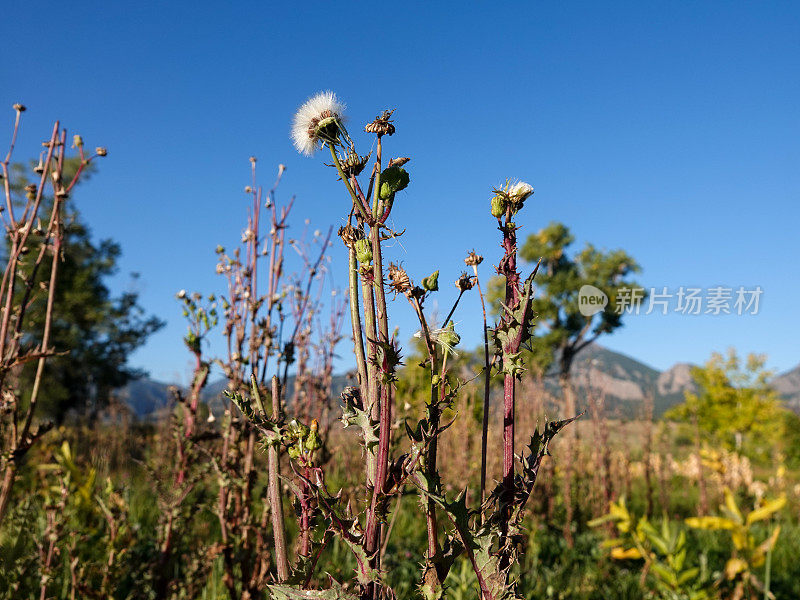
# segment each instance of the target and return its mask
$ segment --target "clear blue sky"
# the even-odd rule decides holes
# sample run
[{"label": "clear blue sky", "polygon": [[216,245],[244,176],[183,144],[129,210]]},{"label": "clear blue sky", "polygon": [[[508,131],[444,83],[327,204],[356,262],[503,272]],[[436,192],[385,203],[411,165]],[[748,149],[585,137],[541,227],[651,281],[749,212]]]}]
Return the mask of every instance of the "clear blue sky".
[{"label": "clear blue sky", "polygon": [[[7,140],[17,100],[29,106],[17,158],[33,155],[56,117],[90,144],[110,148],[99,172],[74,198],[96,236],[116,238],[124,252],[115,290],[128,286],[127,272],[140,272],[141,304],[169,322],[132,360],[159,379],[186,380],[189,360],[181,342],[184,327],[173,294],[179,289],[220,292],[222,283],[214,273],[216,243],[231,245],[239,238],[248,201],[241,190],[249,181],[249,155],[258,156],[262,182],[268,185],[279,162],[287,165],[281,195],[297,194],[295,233],[307,216],[320,229],[340,224],[348,201],[328,168],[293,151],[288,135],[292,113],[309,95],[332,88],[348,104],[351,123],[362,124],[387,107],[394,107],[398,133],[386,143],[388,154],[411,156],[412,184],[395,206],[395,223],[409,231],[392,253],[418,279],[438,266],[444,282],[441,304],[448,304],[465,252],[474,247],[487,256],[481,271],[486,277],[500,256],[487,201],[490,188],[510,176],[532,182],[537,192],[522,214],[523,235],[558,219],[572,228],[579,242],[628,250],[645,268],[639,279],[646,286],[762,286],[761,310],[757,316],[638,316],[602,343],[663,369],[678,361],[700,362],[725,347],[769,353],[771,367],[782,371],[799,363],[800,239],[800,4],[795,2],[611,3],[313,3],[198,3],[46,2],[10,6],[0,27],[0,107],[9,107],[0,124],[0,140]],[[468,345],[477,344],[480,333],[477,296],[466,300],[459,327]],[[396,301],[389,310],[406,337],[413,331],[407,303]],[[337,239],[334,256],[338,284],[344,283],[344,263]],[[371,141],[359,136],[365,152]]]}]

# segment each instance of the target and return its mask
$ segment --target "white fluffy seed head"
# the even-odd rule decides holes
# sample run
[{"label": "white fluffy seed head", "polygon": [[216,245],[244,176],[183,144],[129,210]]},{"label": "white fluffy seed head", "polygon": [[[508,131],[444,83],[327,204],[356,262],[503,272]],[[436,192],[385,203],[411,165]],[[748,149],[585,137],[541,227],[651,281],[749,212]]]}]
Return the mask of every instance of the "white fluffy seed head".
[{"label": "white fluffy seed head", "polygon": [[517,181],[510,184],[507,191],[508,195],[518,201],[523,201],[532,195],[534,191],[532,186],[525,182]]},{"label": "white fluffy seed head", "polygon": [[345,105],[340,102],[333,91],[325,91],[312,96],[299,108],[295,114],[292,125],[291,135],[295,148],[302,154],[310,156],[321,147],[322,143],[316,133],[317,126],[322,119],[333,116],[340,121],[344,120]]}]

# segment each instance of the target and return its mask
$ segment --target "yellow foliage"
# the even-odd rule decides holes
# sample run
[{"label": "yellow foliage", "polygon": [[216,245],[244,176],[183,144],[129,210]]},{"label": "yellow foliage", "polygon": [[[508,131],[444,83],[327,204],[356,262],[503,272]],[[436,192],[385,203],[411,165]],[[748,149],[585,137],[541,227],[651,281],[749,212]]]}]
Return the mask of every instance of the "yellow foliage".
[{"label": "yellow foliage", "polygon": [[616,547],[611,550],[611,558],[618,560],[622,560],[639,559],[643,557],[641,553],[637,548],[633,547],[626,549],[622,547]]},{"label": "yellow foliage", "polygon": [[735,579],[738,574],[744,572],[748,569],[748,565],[746,561],[740,558],[732,558],[727,561],[726,565],[725,570],[726,577],[730,580]]},{"label": "yellow foliage", "polygon": [[696,529],[711,530],[730,530],[736,527],[736,523],[727,518],[715,516],[706,516],[702,517],[697,517],[687,518],[685,521],[688,526]]},{"label": "yellow foliage", "polygon": [[786,504],[787,500],[785,496],[778,497],[779,498],[766,502],[760,507],[749,513],[746,520],[747,525],[750,525],[755,522],[769,518],[773,514],[783,508]]}]

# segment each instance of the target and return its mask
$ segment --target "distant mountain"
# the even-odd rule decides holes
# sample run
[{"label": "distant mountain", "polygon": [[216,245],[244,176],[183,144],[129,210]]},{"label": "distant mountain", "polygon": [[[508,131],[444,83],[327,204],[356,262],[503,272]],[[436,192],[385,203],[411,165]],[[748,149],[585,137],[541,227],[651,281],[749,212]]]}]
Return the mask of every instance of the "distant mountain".
[{"label": "distant mountain", "polygon": [[168,390],[171,384],[161,382],[145,378],[141,378],[131,382],[119,392],[119,397],[127,403],[137,417],[141,419],[149,417],[156,414],[167,406],[169,397]]},{"label": "distant mountain", "polygon": [[[120,393],[120,398],[127,402],[136,416],[141,419],[153,418],[167,407],[170,401],[169,388],[174,385],[145,378],[141,378],[130,382]],[[220,379],[208,383],[201,396],[202,401],[206,402],[216,412],[220,412],[226,400],[223,395],[223,391],[227,388],[227,380]],[[346,375],[334,375],[332,383],[332,397],[337,399],[345,386],[352,384]],[[282,396],[288,398],[294,397],[294,376],[289,376]]]},{"label": "distant mountain", "polygon": [[627,416],[636,416],[640,414],[643,403],[648,396],[652,399],[654,415],[659,416],[670,407],[683,400],[684,391],[694,388],[689,371],[692,366],[681,362],[663,372],[621,353],[615,352],[596,344],[592,344],[580,353],[572,368],[572,373],[579,397],[590,388],[604,394],[606,407],[612,413],[617,412]]},{"label": "distant mountain", "polygon": [[790,370],[777,376],[773,379],[772,384],[784,399],[788,407],[796,412],[800,413],[800,365],[798,365]]},{"label": "distant mountain", "polygon": [[[577,389],[579,401],[587,396],[587,389],[600,390],[604,395],[608,412],[630,417],[641,415],[642,404],[648,396],[652,398],[654,415],[659,416],[671,407],[683,401],[685,392],[696,390],[691,375],[692,364],[686,363],[677,363],[665,371],[660,371],[624,354],[613,351],[593,343],[579,354],[573,365],[573,379]],[[122,395],[139,418],[150,418],[169,404],[168,384],[145,378],[132,382],[123,390]],[[793,369],[773,378],[773,384],[786,401],[787,406],[800,414],[800,364]],[[222,407],[224,400],[222,393],[226,386],[226,380],[216,380],[207,384],[202,397],[216,412]],[[345,385],[352,385],[345,375],[337,375],[333,381],[332,397],[337,399]],[[293,395],[294,377],[289,377],[284,396],[290,399]],[[559,394],[555,377],[548,377],[548,385],[554,394]]]}]

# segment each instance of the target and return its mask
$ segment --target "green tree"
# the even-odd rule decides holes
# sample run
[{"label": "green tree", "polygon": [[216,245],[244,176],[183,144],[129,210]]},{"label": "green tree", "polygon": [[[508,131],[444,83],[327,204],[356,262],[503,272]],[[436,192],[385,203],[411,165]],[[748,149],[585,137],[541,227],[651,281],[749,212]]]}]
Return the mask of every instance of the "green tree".
[{"label": "green tree", "polygon": [[[541,374],[555,370],[568,402],[567,411],[575,411],[570,372],[575,359],[579,352],[598,339],[601,335],[610,333],[622,325],[624,311],[617,311],[622,295],[629,294],[644,300],[644,290],[631,279],[632,274],[639,272],[641,268],[630,255],[623,250],[601,251],[589,243],[579,252],[570,255],[569,249],[575,238],[564,224],[555,222],[529,236],[520,250],[520,257],[531,263],[541,262],[535,280],[535,293],[533,309],[536,316],[534,336],[530,344],[530,365]],[[603,309],[592,315],[582,314],[579,304],[579,292],[584,285],[596,287],[608,296],[609,302]],[[493,285],[491,293],[494,305],[498,307],[499,293],[497,285]]]},{"label": "green tree", "polygon": [[777,392],[768,383],[772,373],[765,369],[766,355],[750,354],[742,361],[733,348],[724,355],[715,352],[703,367],[693,367],[692,374],[698,392],[686,392],[684,403],[674,407],[665,414],[665,419],[695,423],[709,442],[723,445],[729,449],[760,457],[766,457],[781,437],[785,421]]},{"label": "green tree", "polygon": [[[536,278],[537,292],[533,306],[538,318],[538,335],[532,344],[534,356],[540,367],[548,368],[555,361],[560,379],[569,378],[570,369],[577,354],[604,334],[610,333],[622,325],[623,312],[618,310],[620,296],[626,291],[637,290],[640,298],[644,299],[644,292],[629,276],[641,270],[635,260],[623,250],[602,251],[589,244],[572,256],[567,252],[574,239],[567,227],[560,223],[552,223],[539,232],[528,237],[519,254],[529,262],[541,261],[540,271]],[[585,285],[591,285],[603,291],[610,298],[607,306],[596,314],[587,316],[581,313],[578,298],[579,290]]]},{"label": "green tree", "polygon": [[[129,355],[144,343],[149,335],[163,326],[163,322],[154,316],[148,316],[138,302],[138,293],[130,290],[114,297],[107,284],[108,279],[118,273],[117,261],[122,253],[119,244],[108,238],[93,243],[89,229],[73,204],[75,195],[73,191],[66,211],[64,244],[54,304],[54,315],[50,344],[60,354],[47,361],[40,398],[41,414],[60,422],[70,410],[97,410],[107,401],[112,391],[144,373],[127,365]],[[28,330],[41,332],[40,323],[44,320],[46,296],[35,297],[26,317],[34,326]],[[18,384],[23,392],[30,389],[35,370],[35,362],[24,366]],[[77,159],[68,160],[64,167],[65,177],[71,177],[80,164]],[[49,271],[49,257],[36,277],[44,277]],[[23,189],[27,182],[22,178],[17,178],[17,187]],[[25,341],[34,347],[41,340],[33,338]],[[25,168],[20,165],[14,165],[18,173]]]}]

